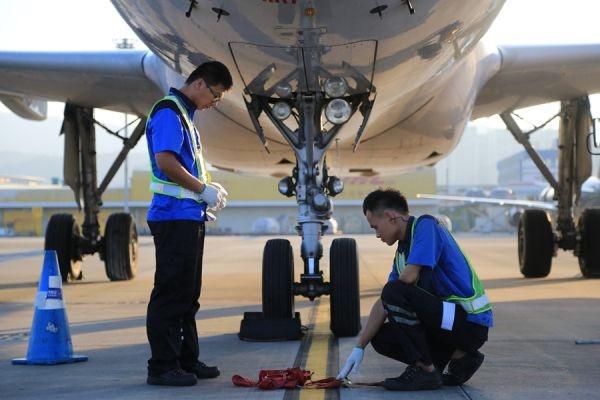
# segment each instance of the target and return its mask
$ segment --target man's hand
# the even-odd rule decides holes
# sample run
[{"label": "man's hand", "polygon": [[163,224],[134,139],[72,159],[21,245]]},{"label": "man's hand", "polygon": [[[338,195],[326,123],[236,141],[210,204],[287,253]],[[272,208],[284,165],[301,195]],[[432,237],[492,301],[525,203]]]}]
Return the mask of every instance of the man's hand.
[{"label": "man's hand", "polygon": [[223,186],[216,182],[211,182],[211,183],[207,185],[212,187],[218,190],[219,194],[220,194],[221,200],[215,207],[208,207],[216,211],[218,211],[226,206],[228,193]]},{"label": "man's hand", "polygon": [[200,195],[201,199],[206,203],[209,209],[213,209],[217,207],[223,201],[221,193],[216,187],[210,185],[206,185],[204,189]]},{"label": "man's hand", "polygon": [[211,182],[210,185],[217,187],[224,197],[228,196],[228,192],[226,190],[222,185],[216,182]]},{"label": "man's hand", "polygon": [[338,380],[342,380],[346,378],[350,372],[354,373],[358,373],[360,365],[363,359],[364,353],[364,349],[359,347],[355,347],[348,358],[347,358],[346,362],[344,366],[340,371],[336,378]]}]

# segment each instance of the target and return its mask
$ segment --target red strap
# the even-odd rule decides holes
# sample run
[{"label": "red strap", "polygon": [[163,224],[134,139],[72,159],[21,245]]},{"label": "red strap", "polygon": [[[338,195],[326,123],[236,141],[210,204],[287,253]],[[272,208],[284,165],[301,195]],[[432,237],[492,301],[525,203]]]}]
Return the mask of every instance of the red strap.
[{"label": "red strap", "polygon": [[341,381],[338,381],[334,378],[330,378],[314,381],[311,380],[312,372],[307,370],[303,370],[297,367],[284,370],[261,370],[259,373],[259,381],[255,382],[243,377],[236,375],[232,377],[232,382],[235,386],[246,387],[257,387],[263,390],[269,390],[283,388],[290,389],[298,387],[302,387],[316,389],[337,388],[341,386]]},{"label": "red strap", "polygon": [[311,381],[307,382],[304,386],[304,388],[317,389],[322,389],[337,388],[341,387],[341,386],[343,382],[336,379],[332,377],[328,377],[330,378],[327,378],[315,381]]}]

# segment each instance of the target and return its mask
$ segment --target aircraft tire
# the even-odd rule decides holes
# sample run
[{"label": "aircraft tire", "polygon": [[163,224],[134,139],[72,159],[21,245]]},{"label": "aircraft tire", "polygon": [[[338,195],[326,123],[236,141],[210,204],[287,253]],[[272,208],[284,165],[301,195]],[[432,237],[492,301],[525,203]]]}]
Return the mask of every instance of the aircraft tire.
[{"label": "aircraft tire", "polygon": [[265,318],[292,318],[294,310],[293,279],[294,279],[294,264],[292,247],[289,241],[285,239],[271,239],[266,242],[263,254],[262,273],[262,304],[263,314]]},{"label": "aircraft tire", "polygon": [[330,297],[330,328],[335,336],[340,337],[356,336],[360,331],[361,327],[360,314],[359,279],[359,266],[357,245],[355,239],[345,238],[339,238],[332,241],[330,249],[330,286],[331,290]]},{"label": "aircraft tire", "polygon": [[51,216],[46,228],[44,250],[56,250],[62,281],[67,282],[82,279],[82,273],[81,269],[82,259],[78,245],[81,235],[79,226],[71,214],[55,214]]},{"label": "aircraft tire", "polygon": [[599,244],[600,236],[600,208],[590,208],[584,210],[578,221],[578,228],[581,239],[579,246],[578,259],[581,272],[585,278],[600,278],[600,248]]},{"label": "aircraft tire", "polygon": [[103,256],[107,277],[112,281],[131,280],[135,275],[137,271],[138,239],[136,225],[131,215],[127,213],[115,213],[110,215],[106,222],[104,238],[104,252]]},{"label": "aircraft tire", "polygon": [[521,273],[527,278],[535,278],[546,277],[550,272],[554,250],[554,236],[551,223],[547,214],[544,210],[533,210],[525,210],[521,216],[518,227],[518,254],[520,269]]}]

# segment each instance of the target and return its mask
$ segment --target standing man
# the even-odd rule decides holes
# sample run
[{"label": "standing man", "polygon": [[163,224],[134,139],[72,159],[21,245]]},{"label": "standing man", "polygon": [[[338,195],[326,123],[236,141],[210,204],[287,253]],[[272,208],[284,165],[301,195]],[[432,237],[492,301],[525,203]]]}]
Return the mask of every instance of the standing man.
[{"label": "standing man", "polygon": [[[357,343],[337,378],[345,379],[351,370],[356,373],[363,357],[364,349],[369,342],[378,353],[409,365],[400,377],[386,379],[383,385],[385,389],[407,391],[440,388],[442,384],[453,386],[463,384],[473,375],[483,362],[484,355],[477,350],[488,340],[488,330],[493,324],[491,305],[477,276],[469,261],[447,229],[432,216],[426,215],[417,218],[410,216],[406,198],[396,190],[375,190],[367,196],[363,203],[363,211],[370,225],[375,231],[377,236],[390,247],[398,241],[398,248],[388,282],[383,288],[380,299],[374,304],[367,323]],[[448,372],[440,376],[447,364]]]},{"label": "standing man", "polygon": [[207,209],[217,210],[225,206],[226,192],[221,185],[212,182],[204,164],[200,136],[193,122],[194,111],[212,108],[232,85],[232,78],[226,66],[219,62],[211,61],[201,65],[190,74],[183,87],[179,89],[171,88],[169,94],[154,105],[147,120],[146,133],[152,170],[150,190],[154,193],[147,217],[156,250],[156,269],[153,288],[147,310],[147,334],[152,354],[148,362],[148,374],[147,383],[152,385],[183,386],[193,385],[200,379],[217,377],[220,373],[217,367],[209,366],[198,360],[199,353],[195,314],[199,308],[205,223],[208,218]]}]

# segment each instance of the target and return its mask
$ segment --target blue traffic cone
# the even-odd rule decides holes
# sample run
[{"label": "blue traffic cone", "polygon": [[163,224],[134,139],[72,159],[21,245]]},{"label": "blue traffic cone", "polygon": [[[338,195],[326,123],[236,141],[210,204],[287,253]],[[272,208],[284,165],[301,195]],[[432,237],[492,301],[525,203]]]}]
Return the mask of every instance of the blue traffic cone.
[{"label": "blue traffic cone", "polygon": [[37,294],[35,299],[33,319],[26,358],[12,359],[12,365],[31,365],[68,363],[86,361],[88,356],[73,355],[72,345],[68,321],[62,296],[62,283],[56,251],[52,250],[46,250]]}]

